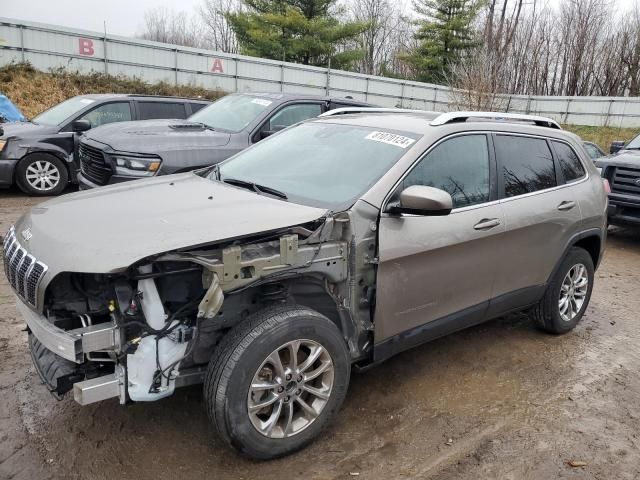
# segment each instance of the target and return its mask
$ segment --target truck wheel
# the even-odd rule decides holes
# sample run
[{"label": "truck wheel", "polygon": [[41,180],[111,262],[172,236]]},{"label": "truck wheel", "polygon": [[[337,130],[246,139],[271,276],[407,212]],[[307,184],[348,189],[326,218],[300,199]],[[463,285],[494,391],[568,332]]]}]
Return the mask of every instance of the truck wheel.
[{"label": "truck wheel", "polygon": [[530,314],[540,329],[549,333],[558,334],[563,334],[573,329],[581,319],[589,303],[594,281],[594,267],[592,258],[586,250],[574,246],[568,253],[549,285],[542,300],[531,310]]},{"label": "truck wheel", "polygon": [[68,172],[66,167],[62,161],[53,155],[42,153],[36,153],[27,156],[20,161],[16,168],[16,182],[22,191],[32,196],[58,195],[64,190],[67,185],[68,179]]},{"label": "truck wheel", "polygon": [[350,377],[350,360],[345,341],[335,324],[319,313],[301,306],[278,306],[257,312],[232,330],[224,337],[209,365],[204,385],[204,395],[209,417],[226,443],[245,456],[259,460],[271,459],[292,453],[309,444],[327,426],[339,409],[346,395]]}]

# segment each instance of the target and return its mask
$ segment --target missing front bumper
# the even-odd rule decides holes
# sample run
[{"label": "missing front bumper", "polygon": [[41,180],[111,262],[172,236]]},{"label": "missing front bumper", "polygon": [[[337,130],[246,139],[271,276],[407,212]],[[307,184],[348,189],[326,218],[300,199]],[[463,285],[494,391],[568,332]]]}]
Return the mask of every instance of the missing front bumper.
[{"label": "missing front bumper", "polygon": [[17,303],[17,308],[30,330],[44,347],[61,357],[76,363],[83,363],[85,354],[100,351],[118,351],[120,344],[120,329],[112,322],[93,325],[83,328],[66,331],[59,328],[52,324],[43,316],[32,310],[18,298]]}]

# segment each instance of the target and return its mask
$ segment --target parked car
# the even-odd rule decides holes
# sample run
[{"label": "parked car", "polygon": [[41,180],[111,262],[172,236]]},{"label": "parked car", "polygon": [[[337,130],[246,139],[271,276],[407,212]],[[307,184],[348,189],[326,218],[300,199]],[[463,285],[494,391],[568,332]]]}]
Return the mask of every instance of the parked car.
[{"label": "parked car", "polygon": [[6,274],[17,295],[17,306],[27,325],[34,366],[53,393],[60,396],[73,388],[75,400],[83,405],[114,397],[122,402],[159,400],[183,385],[204,382],[204,400],[208,414],[225,442],[245,455],[262,460],[282,456],[308,445],[336,415],[346,395],[352,365],[366,368],[410,347],[514,311],[527,310],[541,330],[559,335],[574,329],[586,310],[605,245],[606,197],[602,180],[575,135],[562,131],[554,120],[525,116],[485,113],[382,113],[375,109],[311,119],[284,130],[212,168],[75,193],[44,203],[21,217],[3,241]]},{"label": "parked car", "polygon": [[610,224],[622,226],[640,226],[640,137],[639,135],[612,155],[598,159],[594,162],[610,186],[610,191],[608,195],[609,204],[608,209],[608,220]]},{"label": "parked car", "polygon": [[13,104],[9,98],[4,95],[0,94],[0,123],[19,122],[26,121],[24,116],[18,107]]},{"label": "parked car", "polygon": [[587,141],[583,141],[583,144],[590,158],[593,160],[606,156],[607,154],[595,143]]},{"label": "parked car", "polygon": [[104,124],[140,119],[173,118],[184,119],[212,102],[203,100],[182,98],[115,94],[77,95],[49,109],[35,117],[32,121],[2,125],[3,131],[0,135],[0,187],[9,187],[15,183],[26,193],[32,195],[56,195],[62,192],[70,180],[75,183],[78,165],[74,160],[78,139],[81,133]]},{"label": "parked car", "polygon": [[186,121],[163,120],[140,122],[130,122],[105,126],[85,134],[80,145],[81,172],[78,177],[80,188],[85,189],[153,176],[189,171],[217,163],[278,131],[298,122],[335,108],[368,105],[352,99],[290,94],[258,93],[237,93],[222,98],[193,115]]}]

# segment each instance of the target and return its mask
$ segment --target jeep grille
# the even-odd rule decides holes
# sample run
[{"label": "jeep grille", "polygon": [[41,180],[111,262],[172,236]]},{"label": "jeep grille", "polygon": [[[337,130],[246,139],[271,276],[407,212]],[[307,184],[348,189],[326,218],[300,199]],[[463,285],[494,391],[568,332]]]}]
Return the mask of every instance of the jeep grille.
[{"label": "jeep grille", "polygon": [[24,300],[34,307],[37,307],[38,287],[48,267],[43,263],[38,261],[23,248],[18,242],[16,237],[14,228],[12,227],[5,237],[3,244],[3,255],[5,275],[15,292]]}]

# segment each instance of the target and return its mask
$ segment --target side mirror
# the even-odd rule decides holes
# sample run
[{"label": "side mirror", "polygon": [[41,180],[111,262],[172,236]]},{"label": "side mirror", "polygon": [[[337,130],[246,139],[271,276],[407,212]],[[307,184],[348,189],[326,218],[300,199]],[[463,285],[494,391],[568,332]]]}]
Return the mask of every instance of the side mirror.
[{"label": "side mirror", "polygon": [[72,130],[77,133],[85,132],[86,131],[92,128],[91,124],[88,120],[84,119],[78,119],[80,120],[75,120],[72,124]]},{"label": "side mirror", "polygon": [[282,125],[275,125],[272,130],[263,130],[260,135],[262,139],[266,138],[286,128],[286,126]]},{"label": "side mirror", "polygon": [[626,142],[622,141],[613,141],[610,146],[610,154],[612,154],[616,153],[624,148]]},{"label": "side mirror", "polygon": [[453,201],[451,195],[443,190],[432,187],[418,185],[414,185],[404,189],[400,194],[399,204],[391,207],[387,210],[391,213],[403,213],[427,216],[441,216],[448,215],[451,211],[453,207]]}]

